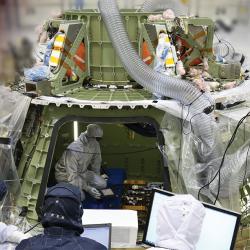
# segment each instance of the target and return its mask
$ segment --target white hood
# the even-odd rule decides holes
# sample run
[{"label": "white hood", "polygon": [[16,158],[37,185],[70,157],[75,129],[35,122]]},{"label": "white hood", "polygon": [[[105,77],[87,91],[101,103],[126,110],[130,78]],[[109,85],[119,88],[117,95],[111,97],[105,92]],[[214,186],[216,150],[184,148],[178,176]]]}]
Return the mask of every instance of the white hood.
[{"label": "white hood", "polygon": [[205,214],[205,210],[204,206],[191,195],[178,195],[171,197],[167,198],[165,202],[159,207],[159,211],[157,217],[157,232],[156,247],[160,247],[154,250],[163,248],[181,250],[195,250],[196,243],[198,242],[202,226],[203,221]]}]

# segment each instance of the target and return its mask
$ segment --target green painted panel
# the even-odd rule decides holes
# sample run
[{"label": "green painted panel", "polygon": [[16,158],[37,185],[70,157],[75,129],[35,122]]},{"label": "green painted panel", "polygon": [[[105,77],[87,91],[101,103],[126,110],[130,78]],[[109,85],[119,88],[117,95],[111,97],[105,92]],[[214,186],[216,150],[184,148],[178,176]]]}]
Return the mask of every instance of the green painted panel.
[{"label": "green painted panel", "polygon": [[[87,63],[90,65],[90,69],[89,76],[93,78],[93,81],[115,84],[117,83],[119,84],[129,82],[130,80],[128,73],[125,70],[120,60],[116,54],[108,34],[104,23],[102,20],[100,13],[96,10],[84,10],[82,11],[67,11],[64,15],[64,19],[69,20],[82,20],[85,24],[86,22],[87,32],[86,34],[88,39],[84,39],[90,43],[88,43],[89,49],[89,57],[90,61]],[[135,10],[127,10],[121,12],[128,35],[133,45],[138,52],[140,38],[142,34],[141,27],[141,23],[146,22],[147,17],[149,14],[145,13],[135,12]],[[120,68],[116,71],[117,67]]]},{"label": "green painted panel", "polygon": [[90,56],[91,66],[100,66],[101,64],[101,57],[100,57],[102,50],[102,48],[99,43],[95,42],[96,43],[91,43],[90,46]]},{"label": "green painted panel", "polygon": [[[148,92],[143,89],[132,89],[122,90],[124,89],[119,90],[99,89],[89,89],[79,88],[69,92],[66,95],[73,98],[89,100],[96,101],[96,100],[103,101],[125,101],[148,100],[152,99],[152,94]],[[119,69],[116,69],[119,74],[122,74],[122,71],[119,71]]]}]

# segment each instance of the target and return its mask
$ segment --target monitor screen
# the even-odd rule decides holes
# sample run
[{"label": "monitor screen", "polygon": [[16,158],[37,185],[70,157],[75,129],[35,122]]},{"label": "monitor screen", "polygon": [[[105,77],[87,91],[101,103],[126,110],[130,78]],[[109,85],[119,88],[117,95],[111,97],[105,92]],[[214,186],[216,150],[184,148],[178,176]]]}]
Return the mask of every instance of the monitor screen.
[{"label": "monitor screen", "polygon": [[105,246],[108,250],[111,249],[111,224],[98,224],[96,225],[84,225],[84,232],[80,235],[83,237],[89,238],[94,240]]},{"label": "monitor screen", "polygon": [[[203,203],[206,211],[199,240],[196,246],[196,250],[209,250],[213,249],[220,250],[233,250],[239,226],[240,220],[240,214],[224,209],[219,208],[207,203]],[[154,246],[157,238],[156,227],[156,220],[159,207],[164,200],[164,196],[165,197],[171,196],[175,194],[165,191],[156,189],[153,193],[152,201],[151,206],[148,217],[147,224],[144,234],[143,241],[144,243],[149,245]]]}]

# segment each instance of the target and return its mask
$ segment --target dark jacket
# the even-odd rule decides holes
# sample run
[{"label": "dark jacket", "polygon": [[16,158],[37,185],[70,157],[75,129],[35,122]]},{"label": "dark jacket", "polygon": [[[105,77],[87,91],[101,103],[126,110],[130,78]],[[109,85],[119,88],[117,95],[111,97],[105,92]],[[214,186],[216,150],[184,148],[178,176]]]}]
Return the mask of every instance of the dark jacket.
[{"label": "dark jacket", "polygon": [[78,233],[71,230],[65,229],[58,227],[51,227],[45,229],[44,233],[22,241],[16,248],[16,250],[107,250],[107,248],[101,244],[93,240],[86,238],[78,236]]},{"label": "dark jacket", "polygon": [[81,194],[78,188],[67,183],[61,183],[49,188],[45,196],[41,219],[41,223],[44,228],[44,233],[22,241],[16,248],[16,250],[106,250],[107,248],[96,241],[86,238],[80,236],[83,232],[82,218],[83,212],[81,204]]}]

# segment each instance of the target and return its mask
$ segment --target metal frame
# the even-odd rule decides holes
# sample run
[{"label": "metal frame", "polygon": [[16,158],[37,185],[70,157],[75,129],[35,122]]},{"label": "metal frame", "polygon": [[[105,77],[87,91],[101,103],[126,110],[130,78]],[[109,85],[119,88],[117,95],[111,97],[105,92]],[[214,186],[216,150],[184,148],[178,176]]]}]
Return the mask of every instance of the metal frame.
[{"label": "metal frame", "polygon": [[[159,142],[159,145],[164,145],[164,138],[160,130],[159,124],[153,118],[147,117],[92,117],[70,116],[65,116],[59,120],[54,124],[50,142],[48,152],[51,152],[47,156],[42,179],[40,187],[37,201],[36,206],[36,211],[39,216],[42,206],[47,185],[54,153],[58,134],[60,127],[67,122],[72,121],[79,121],[85,123],[113,124],[114,123],[129,123],[142,122],[142,123],[146,122],[154,125],[157,134],[157,138]],[[168,165],[167,161],[163,159],[164,173],[164,185],[166,190],[171,190],[171,186],[170,177],[168,169]]]}]

